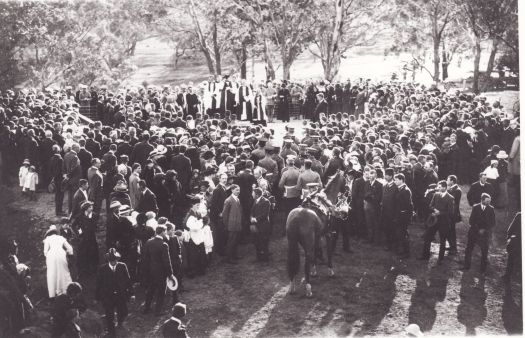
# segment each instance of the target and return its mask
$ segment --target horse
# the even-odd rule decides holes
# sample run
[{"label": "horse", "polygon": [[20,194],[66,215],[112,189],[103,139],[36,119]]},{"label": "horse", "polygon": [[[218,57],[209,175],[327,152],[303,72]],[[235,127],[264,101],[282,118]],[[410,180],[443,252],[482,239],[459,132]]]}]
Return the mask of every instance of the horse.
[{"label": "horse", "polygon": [[[306,296],[311,298],[312,294],[310,279],[310,275],[316,276],[316,251],[320,249],[320,240],[324,237],[326,241],[327,259],[329,273],[330,277],[335,275],[332,264],[332,258],[331,231],[329,228],[329,218],[311,207],[299,206],[291,211],[287,217],[286,228],[286,232],[288,243],[288,251],[287,268],[290,281],[290,287],[289,292],[292,294],[296,292],[295,285],[295,279],[300,267],[300,257],[299,244],[305,252],[305,262],[304,267]],[[346,181],[343,171],[338,170],[329,180],[324,190],[327,197],[334,205],[337,201],[337,197],[339,192],[343,191]]]}]

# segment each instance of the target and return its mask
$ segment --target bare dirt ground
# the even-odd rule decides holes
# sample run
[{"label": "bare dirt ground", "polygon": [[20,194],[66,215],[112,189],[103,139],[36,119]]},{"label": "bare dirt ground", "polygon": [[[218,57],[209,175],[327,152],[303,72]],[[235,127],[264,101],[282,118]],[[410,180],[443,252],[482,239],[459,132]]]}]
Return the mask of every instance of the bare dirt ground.
[{"label": "bare dirt ground", "polygon": [[[313,278],[313,299],[306,298],[303,291],[296,295],[287,295],[286,253],[287,245],[284,235],[284,214],[276,218],[271,248],[273,259],[267,266],[254,263],[254,250],[252,245],[244,245],[241,250],[242,263],[235,266],[225,265],[217,260],[213,261],[205,276],[184,280],[185,290],[181,296],[190,308],[187,318],[189,334],[193,337],[278,337],[400,335],[408,323],[417,323],[426,334],[437,335],[494,334],[498,335],[522,333],[521,275],[515,276],[511,288],[505,288],[499,277],[503,273],[506,260],[505,233],[517,207],[515,195],[511,195],[509,210],[497,210],[497,225],[493,235],[490,251],[490,266],[484,277],[477,272],[479,261],[477,249],[471,271],[465,273],[459,270],[456,260],[463,257],[467,227],[465,223],[458,224],[459,256],[447,258],[441,267],[436,262],[438,243],[432,245],[433,258],[427,263],[414,259],[421,252],[423,225],[413,224],[410,229],[412,258],[399,259],[380,248],[351,241],[352,254],[342,253],[339,242],[335,260],[336,276],[330,279],[324,266],[320,267],[318,277]],[[16,188],[2,188],[0,205],[1,233],[17,239],[20,244],[20,258],[32,268],[34,278],[32,300],[37,304],[34,325],[34,336],[47,337],[49,325],[48,303],[45,299],[45,262],[42,253],[42,236],[49,225],[55,221],[52,195],[41,193],[37,203],[24,200]],[[130,305],[131,314],[127,321],[127,330],[119,332],[121,337],[157,337],[159,325],[167,318],[140,315],[139,308],[143,298],[143,290],[137,289],[137,303]],[[102,308],[90,302],[90,309],[82,317],[81,323],[86,337],[100,337],[102,332]],[[88,300],[93,298],[93,280],[82,281]],[[462,209],[464,219],[468,218],[470,209],[463,196]],[[464,196],[468,187],[463,187]]]}]

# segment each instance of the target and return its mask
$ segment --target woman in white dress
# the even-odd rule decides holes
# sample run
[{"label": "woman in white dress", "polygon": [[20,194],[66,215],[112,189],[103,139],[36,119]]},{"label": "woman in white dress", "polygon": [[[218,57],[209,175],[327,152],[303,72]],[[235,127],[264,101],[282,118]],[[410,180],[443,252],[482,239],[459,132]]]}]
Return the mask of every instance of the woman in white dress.
[{"label": "woman in white dress", "polygon": [[73,248],[67,241],[65,238],[59,235],[56,226],[52,225],[46,233],[44,241],[44,254],[46,258],[47,278],[47,282],[49,297],[53,298],[59,295],[66,293],[67,287],[72,281],[68,265],[67,255],[73,255]]}]

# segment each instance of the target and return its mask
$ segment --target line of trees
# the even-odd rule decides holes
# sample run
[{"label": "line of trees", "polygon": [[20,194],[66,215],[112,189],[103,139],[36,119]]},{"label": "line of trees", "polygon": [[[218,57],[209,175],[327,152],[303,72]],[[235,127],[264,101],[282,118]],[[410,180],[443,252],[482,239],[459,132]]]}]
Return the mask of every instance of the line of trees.
[{"label": "line of trees", "polygon": [[[73,1],[60,0],[51,2],[4,2],[0,3],[0,87],[9,87],[23,79],[29,79],[34,86],[46,87],[54,83],[101,83],[117,85],[133,72],[133,65],[129,62],[138,42],[148,37],[157,36],[171,42],[174,47],[175,63],[190,50],[202,55],[211,74],[221,75],[225,70],[224,60],[236,60],[236,69],[243,79],[247,77],[247,63],[255,57],[264,61],[267,79],[281,78],[290,79],[292,65],[305,50],[320,60],[325,78],[331,81],[337,77],[342,60],[353,47],[380,45],[391,53],[409,52],[412,56],[412,64],[426,72],[436,83],[448,78],[448,65],[459,55],[467,53],[472,55],[474,64],[474,90],[478,91],[479,65],[483,42],[490,41],[490,57],[486,71],[489,75],[499,62],[517,71],[518,47],[517,0],[231,0],[138,0],[114,1],[83,0]],[[427,51],[431,51],[432,68],[425,67]]]}]

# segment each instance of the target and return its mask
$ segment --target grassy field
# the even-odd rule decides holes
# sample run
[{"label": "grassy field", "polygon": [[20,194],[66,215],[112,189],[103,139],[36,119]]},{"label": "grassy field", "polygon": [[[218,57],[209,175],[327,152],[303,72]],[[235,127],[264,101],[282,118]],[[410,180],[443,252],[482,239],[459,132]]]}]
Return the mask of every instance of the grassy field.
[{"label": "grassy field", "polygon": [[[491,242],[488,272],[484,276],[478,273],[479,260],[476,249],[471,271],[462,273],[456,260],[463,257],[468,225],[460,222],[457,227],[459,256],[446,258],[442,266],[436,264],[438,244],[432,243],[433,256],[429,263],[416,260],[421,251],[423,228],[422,224],[413,224],[410,229],[412,258],[400,259],[380,248],[351,240],[352,254],[342,253],[339,242],[334,264],[337,276],[329,278],[325,267],[321,266],[318,277],[313,278],[313,299],[305,298],[303,290],[292,296],[287,294],[286,252],[287,244],[284,236],[284,215],[279,214],[274,225],[274,235],[270,245],[274,258],[267,266],[254,263],[254,250],[252,245],[242,246],[240,252],[242,259],[240,265],[230,266],[215,260],[205,276],[184,280],[185,290],[180,297],[189,305],[188,330],[191,337],[273,337],[402,335],[405,327],[410,323],[417,323],[426,334],[436,335],[495,334],[522,333],[521,284],[516,276],[510,288],[506,288],[499,278],[503,272],[506,259],[505,246],[505,233],[517,207],[515,195],[511,195],[509,209],[497,211],[497,223]],[[19,257],[32,268],[34,277],[33,301],[38,304],[36,308],[35,336],[44,337],[49,327],[49,305],[45,300],[45,260],[42,254],[42,235],[49,225],[55,221],[52,194],[39,194],[38,202],[29,205],[16,190],[4,189],[2,193],[4,200],[0,207],[0,215],[4,221],[1,231],[17,238],[21,246]],[[131,313],[127,323],[127,330],[120,332],[120,337],[158,337],[157,329],[164,319],[140,314],[139,307],[143,298],[143,290],[137,290],[138,301],[130,306]],[[99,337],[102,330],[102,308],[90,302],[88,311],[82,316],[81,323],[85,337]],[[93,299],[94,279],[83,281],[87,299]],[[464,219],[468,218],[470,209],[463,196],[461,211]],[[102,228],[97,236],[103,244],[104,232]],[[464,197],[468,187],[462,187]]]},{"label": "grassy field", "polygon": [[[140,85],[144,81],[154,85],[175,84],[191,81],[197,82],[207,79],[209,72],[201,55],[197,51],[195,58],[186,60],[182,59],[176,70],[172,62],[173,47],[157,38],[151,38],[138,43],[133,62],[138,69],[124,84]],[[342,60],[338,80],[369,78],[375,81],[388,80],[394,71],[401,77],[403,63],[411,60],[411,55],[406,53],[398,55],[389,54],[385,55],[385,51],[389,48],[389,38],[385,36],[373,46],[355,48],[349,51]],[[313,56],[309,51],[304,51],[292,66],[291,77],[296,80],[319,79],[323,78],[323,71],[320,60]],[[458,78],[473,70],[472,59],[465,57],[459,62],[458,58],[454,59],[449,68],[450,78]],[[254,59],[253,68],[251,58],[248,62],[248,78],[258,81],[265,78],[264,63],[259,59]],[[234,60],[225,56],[223,60],[223,74],[238,71]],[[416,76],[416,82],[431,84],[431,79],[426,71],[419,71]],[[278,78],[282,77],[282,70],[277,54],[275,60],[276,74]],[[484,70],[489,55],[483,52],[480,67]],[[429,55],[425,64],[428,69],[433,69]],[[431,51],[426,54],[430,55]]]}]

